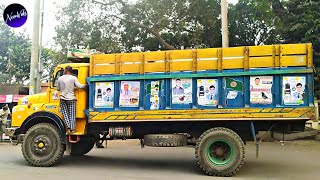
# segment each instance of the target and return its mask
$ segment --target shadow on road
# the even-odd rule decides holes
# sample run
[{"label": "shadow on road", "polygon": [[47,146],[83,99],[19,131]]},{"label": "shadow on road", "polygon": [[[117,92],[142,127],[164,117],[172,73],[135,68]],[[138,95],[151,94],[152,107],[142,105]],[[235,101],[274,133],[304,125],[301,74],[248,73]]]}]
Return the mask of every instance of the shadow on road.
[{"label": "shadow on road", "polygon": [[64,156],[59,166],[85,167],[95,168],[120,169],[143,169],[150,170],[173,171],[177,171],[187,173],[200,174],[204,174],[199,168],[197,164],[194,159],[174,159],[176,158],[170,159],[149,158],[135,157],[137,158],[131,157],[107,157],[95,156],[85,155],[87,156],[78,157]]}]

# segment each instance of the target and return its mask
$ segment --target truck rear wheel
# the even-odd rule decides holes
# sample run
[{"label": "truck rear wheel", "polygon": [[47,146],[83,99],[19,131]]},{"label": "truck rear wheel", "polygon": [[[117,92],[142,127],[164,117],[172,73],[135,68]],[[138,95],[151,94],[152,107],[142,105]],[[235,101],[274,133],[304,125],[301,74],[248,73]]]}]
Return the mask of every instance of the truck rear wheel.
[{"label": "truck rear wheel", "polygon": [[165,147],[172,147],[183,146],[187,145],[187,136],[183,134],[149,134],[144,136],[144,143],[146,146]]},{"label": "truck rear wheel", "polygon": [[76,143],[72,144],[72,146],[71,153],[69,153],[73,156],[81,156],[86,154],[91,151],[94,146],[95,142],[95,140],[94,138],[86,137],[81,137],[80,141]]},{"label": "truck rear wheel", "polygon": [[243,164],[245,155],[244,144],[240,136],[233,131],[229,129],[225,128],[212,128],[203,133],[200,137],[196,145],[195,151],[196,159],[201,169],[209,175],[214,176],[231,176],[237,172]]},{"label": "truck rear wheel", "polygon": [[38,167],[42,167],[51,166],[55,164],[60,161],[65,151],[65,147],[62,142],[62,138],[60,133],[56,126],[52,124],[46,123],[41,123],[33,126],[28,130],[22,144],[22,152],[24,157],[30,165]]}]

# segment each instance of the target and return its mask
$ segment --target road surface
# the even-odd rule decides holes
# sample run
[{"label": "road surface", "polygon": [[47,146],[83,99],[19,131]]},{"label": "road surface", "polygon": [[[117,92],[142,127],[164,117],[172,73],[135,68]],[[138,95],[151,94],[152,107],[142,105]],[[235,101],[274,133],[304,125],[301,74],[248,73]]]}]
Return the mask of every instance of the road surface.
[{"label": "road surface", "polygon": [[76,158],[68,156],[64,156],[62,161],[58,166],[47,168],[38,168],[28,166],[21,153],[21,145],[13,146],[8,143],[0,143],[0,175],[1,179],[63,179],[68,180],[75,179],[79,180],[86,179],[96,179],[100,180],[107,179],[118,180],[129,179],[171,179],[178,180],[233,179],[320,179],[320,142],[310,140],[287,142],[283,144],[279,142],[263,142],[260,146],[260,156],[257,160],[255,157],[255,147],[253,143],[248,143],[246,147],[246,157],[244,165],[238,173],[232,178],[219,178],[207,176],[198,168],[194,155],[194,148],[190,147],[168,148],[159,148],[147,147],[143,149],[140,148],[138,141],[120,141],[122,140],[108,143],[108,148],[100,149],[95,148],[85,156]]}]

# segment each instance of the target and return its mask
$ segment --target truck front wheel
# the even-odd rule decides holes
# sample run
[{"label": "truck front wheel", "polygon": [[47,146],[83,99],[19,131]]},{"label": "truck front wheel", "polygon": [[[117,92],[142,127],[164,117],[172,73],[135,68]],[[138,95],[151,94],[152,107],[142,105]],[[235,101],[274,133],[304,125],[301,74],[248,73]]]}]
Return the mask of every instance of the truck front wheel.
[{"label": "truck front wheel", "polygon": [[28,130],[22,144],[22,152],[24,157],[30,165],[38,167],[46,167],[55,165],[56,163],[60,161],[65,151],[65,147],[62,142],[62,138],[60,133],[56,126],[52,124],[46,123],[41,123],[33,126]]},{"label": "truck front wheel", "polygon": [[208,130],[201,135],[196,145],[195,152],[196,158],[199,165],[201,169],[209,175],[220,176],[231,176],[237,172],[243,164],[245,155],[244,144],[240,136],[233,131],[229,129],[225,128],[214,128]]}]

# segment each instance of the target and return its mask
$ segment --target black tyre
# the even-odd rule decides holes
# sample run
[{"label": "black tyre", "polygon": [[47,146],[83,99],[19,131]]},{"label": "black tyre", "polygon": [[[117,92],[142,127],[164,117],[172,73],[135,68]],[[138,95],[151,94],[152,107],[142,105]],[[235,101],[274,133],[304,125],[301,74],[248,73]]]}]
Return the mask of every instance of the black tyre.
[{"label": "black tyre", "polygon": [[48,123],[40,123],[42,124],[37,124],[31,127],[27,132],[22,144],[22,152],[24,157],[30,165],[38,167],[45,167],[52,166],[59,162],[64,154],[65,148],[64,144],[62,142],[62,138],[60,133],[56,126]]},{"label": "black tyre", "polygon": [[214,128],[208,130],[201,135],[196,145],[195,152],[196,159],[201,169],[209,175],[214,176],[231,176],[237,172],[243,164],[245,155],[244,144],[240,136],[233,131],[229,129],[225,128]]},{"label": "black tyre", "polygon": [[81,137],[80,141],[71,145],[71,154],[69,155],[76,156],[81,156],[86,154],[91,151],[94,146],[95,142],[95,139],[90,137]]},{"label": "black tyre", "polygon": [[187,145],[187,136],[182,134],[149,134],[144,136],[144,144],[147,146],[166,147],[174,147],[183,146]]}]

